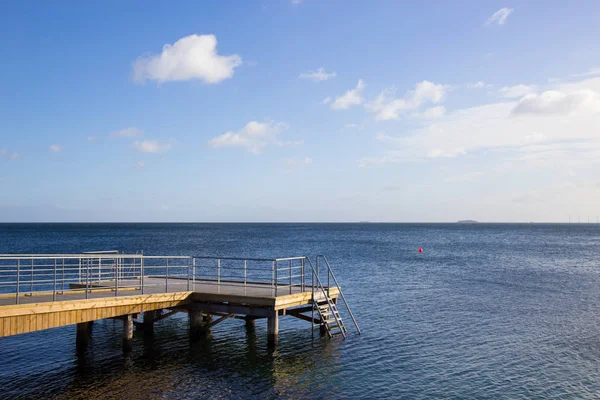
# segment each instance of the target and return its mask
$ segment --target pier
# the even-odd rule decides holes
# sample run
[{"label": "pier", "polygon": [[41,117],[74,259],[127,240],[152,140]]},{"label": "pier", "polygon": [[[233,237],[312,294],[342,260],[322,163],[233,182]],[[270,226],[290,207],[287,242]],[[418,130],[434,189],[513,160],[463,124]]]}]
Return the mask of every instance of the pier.
[{"label": "pier", "polygon": [[277,345],[279,330],[279,318],[285,316],[299,318],[318,328],[322,334],[332,338],[338,336],[345,338],[348,332],[340,311],[350,318],[359,334],[360,330],[326,257],[319,255],[312,262],[309,257],[265,258],[202,257],[196,256],[154,256],[139,254],[120,254],[114,251],[75,254],[0,254],[0,337],[15,335],[69,325],[76,325],[76,346],[81,352],[87,346],[94,321],[109,318],[123,320],[123,351],[131,352],[134,328],[151,333],[156,322],[180,312],[188,313],[190,338],[194,340],[209,332],[210,328],[229,319],[243,319],[248,326],[253,326],[256,320],[267,320],[267,341],[272,348]]}]

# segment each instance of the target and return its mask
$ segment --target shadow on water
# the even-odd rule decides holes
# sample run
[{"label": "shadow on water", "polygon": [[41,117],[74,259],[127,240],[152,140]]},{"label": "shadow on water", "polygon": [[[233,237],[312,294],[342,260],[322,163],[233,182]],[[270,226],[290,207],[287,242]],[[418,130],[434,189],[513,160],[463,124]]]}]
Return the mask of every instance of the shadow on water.
[{"label": "shadow on water", "polygon": [[186,318],[175,318],[167,323],[161,323],[152,335],[139,330],[135,332],[133,353],[123,356],[120,345],[121,322],[112,320],[98,321],[86,352],[76,352],[74,342],[67,344],[71,353],[70,361],[58,365],[46,367],[15,380],[1,380],[3,391],[1,398],[27,398],[43,396],[61,399],[182,398],[270,398],[276,397],[314,398],[316,393],[325,397],[333,397],[331,379],[337,375],[341,367],[339,342],[320,337],[317,331],[313,338],[310,329],[290,329],[281,333],[279,346],[276,350],[269,349],[266,339],[266,330],[264,326],[248,327],[239,321],[229,321],[206,335],[194,340],[188,338]]}]

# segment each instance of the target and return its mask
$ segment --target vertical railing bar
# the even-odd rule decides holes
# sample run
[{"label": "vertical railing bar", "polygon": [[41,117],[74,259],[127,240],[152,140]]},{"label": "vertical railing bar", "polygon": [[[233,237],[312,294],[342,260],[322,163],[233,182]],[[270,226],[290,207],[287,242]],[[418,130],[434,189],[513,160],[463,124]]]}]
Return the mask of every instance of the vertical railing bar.
[{"label": "vertical railing bar", "polygon": [[118,297],[118,288],[119,270],[119,258],[116,258],[115,263],[115,297]]},{"label": "vertical railing bar", "polygon": [[192,271],[193,277],[192,275],[193,282],[193,286],[195,290],[196,269],[196,258],[193,258],[192,260],[193,266]]},{"label": "vertical railing bar", "polygon": [[16,297],[16,304],[19,304],[19,300],[20,284],[20,259],[17,259],[17,278]]},{"label": "vertical railing bar", "polygon": [[100,285],[102,277],[101,275],[102,261],[102,260],[100,257],[98,260],[99,264],[98,273],[98,282]]},{"label": "vertical railing bar", "polygon": [[[140,261],[141,285],[141,291],[143,295],[144,293],[144,260],[143,256],[144,255],[140,256]],[[135,264],[135,257],[134,259],[134,266]]]},{"label": "vertical railing bar", "polygon": [[191,263],[191,258],[188,258],[187,261],[187,291],[189,292],[191,289],[191,277],[190,273]]},{"label": "vertical railing bar", "polygon": [[81,284],[82,282],[81,271],[82,273],[81,269],[82,267],[81,262],[81,258],[79,258],[79,272],[78,283]]},{"label": "vertical railing bar", "polygon": [[57,267],[57,260],[55,257],[54,261],[53,280],[53,301],[56,301],[56,289]]},{"label": "vertical railing bar", "polygon": [[248,286],[247,285],[247,260],[244,260],[244,287]]},{"label": "vertical railing bar", "polygon": [[166,269],[165,273],[166,277],[165,284],[165,293],[168,293],[168,258],[165,259],[166,265]]},{"label": "vertical railing bar", "polygon": [[290,283],[290,294],[292,294],[292,260],[289,261],[289,265],[290,271],[289,270],[290,275],[290,279],[289,277]]},{"label": "vertical railing bar", "polygon": [[63,294],[64,295],[65,277],[65,261],[63,257],[62,262],[62,286],[61,286]]},{"label": "vertical railing bar", "polygon": [[275,288],[275,297],[277,297],[278,293],[278,263],[279,262],[275,261],[273,263],[274,276]]},{"label": "vertical railing bar", "polygon": [[221,266],[221,259],[217,259],[217,278],[218,286],[220,289]]},{"label": "vertical railing bar", "polygon": [[90,273],[89,268],[89,261],[90,260],[86,259],[86,283],[85,298],[88,299],[89,280],[89,275]]},{"label": "vertical railing bar", "polygon": [[30,289],[30,293],[33,294],[33,289],[34,271],[34,260],[35,259],[31,258],[31,274]]}]

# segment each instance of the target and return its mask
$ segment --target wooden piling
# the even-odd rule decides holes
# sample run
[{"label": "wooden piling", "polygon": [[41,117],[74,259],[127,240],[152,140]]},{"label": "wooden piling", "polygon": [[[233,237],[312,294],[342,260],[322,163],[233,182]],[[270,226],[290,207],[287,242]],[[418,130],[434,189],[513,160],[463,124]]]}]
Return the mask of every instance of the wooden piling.
[{"label": "wooden piling", "polygon": [[277,347],[278,337],[279,323],[278,316],[278,312],[274,311],[271,316],[267,317],[268,322],[267,323],[268,345],[271,347]]},{"label": "wooden piling", "polygon": [[76,347],[78,354],[86,351],[88,347],[91,334],[91,330],[93,321],[89,321],[91,322],[76,323]]},{"label": "wooden piling", "polygon": [[124,353],[128,353],[132,351],[133,333],[133,315],[129,314],[123,317],[123,349]]},{"label": "wooden piling", "polygon": [[203,312],[194,310],[189,310],[188,314],[189,318],[190,332],[190,337],[193,341],[202,335],[203,328],[202,313]]},{"label": "wooden piling", "polygon": [[145,311],[143,314],[143,329],[145,333],[152,334],[154,330],[154,324],[156,316],[156,311],[152,310],[153,311]]}]

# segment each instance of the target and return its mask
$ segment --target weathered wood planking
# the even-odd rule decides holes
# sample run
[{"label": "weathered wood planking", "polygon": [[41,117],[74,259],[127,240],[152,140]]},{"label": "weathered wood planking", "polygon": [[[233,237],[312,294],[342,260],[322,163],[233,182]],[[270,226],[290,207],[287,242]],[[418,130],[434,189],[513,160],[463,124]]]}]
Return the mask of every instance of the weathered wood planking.
[{"label": "weathered wood planking", "polygon": [[7,306],[0,307],[0,337],[8,336],[40,330],[108,318],[185,305],[190,302],[190,292],[181,292],[179,293],[172,293],[97,299],[62,301],[64,302],[45,303]]}]

